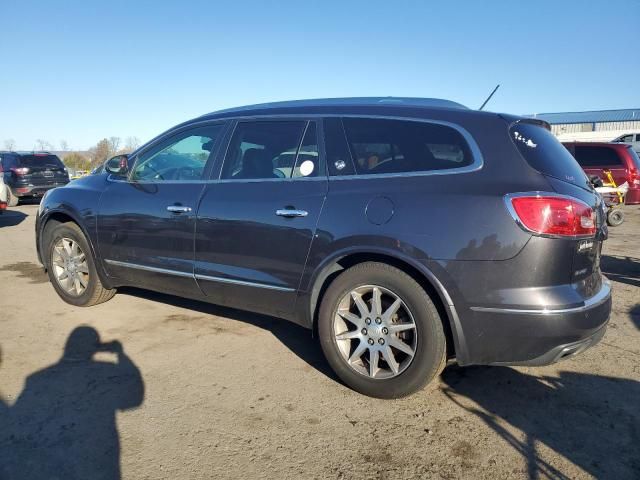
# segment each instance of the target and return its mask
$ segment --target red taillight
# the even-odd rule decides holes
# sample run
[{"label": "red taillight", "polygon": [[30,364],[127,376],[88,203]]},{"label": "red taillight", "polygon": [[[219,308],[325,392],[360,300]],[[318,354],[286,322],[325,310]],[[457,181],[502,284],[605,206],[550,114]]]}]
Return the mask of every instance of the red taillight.
[{"label": "red taillight", "polygon": [[26,167],[22,167],[18,168],[15,167],[11,168],[12,173],[13,171],[16,175],[20,175],[19,176],[28,174],[30,170]]},{"label": "red taillight", "polygon": [[0,201],[0,210],[6,210],[7,208],[7,203],[5,202]]},{"label": "red taillight", "polygon": [[552,196],[524,195],[522,196],[508,196],[507,201],[511,204],[513,212],[522,225],[531,232],[542,235],[561,236],[581,236],[594,235],[596,231],[595,214],[591,207],[579,200],[566,197]]}]

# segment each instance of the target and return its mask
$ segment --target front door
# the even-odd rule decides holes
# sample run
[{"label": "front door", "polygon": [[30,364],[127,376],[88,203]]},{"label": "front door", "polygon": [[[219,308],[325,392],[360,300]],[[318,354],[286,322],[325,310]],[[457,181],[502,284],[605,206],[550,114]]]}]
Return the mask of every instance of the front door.
[{"label": "front door", "polygon": [[202,290],[215,303],[285,316],[293,310],[297,292],[328,186],[327,180],[319,154],[315,121],[291,120],[241,122],[237,124],[227,150],[218,180],[207,185],[199,206],[196,230],[196,277]]},{"label": "front door", "polygon": [[189,296],[201,294],[194,277],[193,266],[194,249],[193,242],[197,206],[209,174],[218,140],[223,136],[224,124],[214,123],[187,128],[157,142],[138,155],[127,179],[110,177],[110,184],[101,197],[98,215],[98,247],[109,275],[122,280],[124,284],[139,286],[166,292]]}]

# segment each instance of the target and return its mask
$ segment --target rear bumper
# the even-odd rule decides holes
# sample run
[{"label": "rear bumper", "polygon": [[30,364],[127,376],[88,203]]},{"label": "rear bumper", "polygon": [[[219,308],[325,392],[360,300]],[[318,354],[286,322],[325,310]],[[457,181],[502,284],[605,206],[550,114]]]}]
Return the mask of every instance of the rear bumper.
[{"label": "rear bumper", "polygon": [[10,187],[13,195],[17,197],[23,197],[42,196],[49,190],[66,185],[69,182],[62,182],[53,184],[45,185],[18,185]]},{"label": "rear bumper", "polygon": [[[604,335],[611,311],[611,288],[608,280],[604,279],[598,292],[580,305],[567,308],[556,308],[543,310],[529,309],[495,308],[471,307],[471,313],[464,324],[473,328],[465,328],[465,334],[469,355],[465,364],[520,365],[546,365],[577,354],[598,342]],[[468,336],[472,331],[473,337]]]},{"label": "rear bumper", "polygon": [[627,192],[627,193],[625,197],[625,204],[640,204],[640,188],[630,188]]}]

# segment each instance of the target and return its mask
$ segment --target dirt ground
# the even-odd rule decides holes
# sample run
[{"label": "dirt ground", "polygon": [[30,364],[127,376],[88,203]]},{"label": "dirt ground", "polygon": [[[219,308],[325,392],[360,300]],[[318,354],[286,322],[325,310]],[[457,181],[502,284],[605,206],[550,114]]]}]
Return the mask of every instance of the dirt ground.
[{"label": "dirt ground", "polygon": [[[627,208],[627,223],[610,230],[610,240],[605,244],[602,268],[614,283],[614,304],[610,326],[602,343],[573,359],[545,368],[448,367],[434,388],[401,400],[385,401],[363,397],[337,382],[308,332],[285,321],[127,288],[109,302],[89,309],[75,308],[60,301],[36,261],[33,231],[37,205],[25,205],[0,215],[0,479],[17,466],[17,478],[204,478],[471,478],[583,478],[640,479],[640,208]],[[88,346],[96,333],[105,345],[94,355]]]}]

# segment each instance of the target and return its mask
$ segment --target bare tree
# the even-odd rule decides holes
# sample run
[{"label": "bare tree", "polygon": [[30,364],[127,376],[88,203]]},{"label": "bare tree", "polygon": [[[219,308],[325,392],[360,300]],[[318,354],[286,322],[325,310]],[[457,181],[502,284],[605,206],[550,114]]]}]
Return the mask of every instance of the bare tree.
[{"label": "bare tree", "polygon": [[41,139],[37,139],[35,142],[35,150],[48,150],[52,149],[52,144],[45,140]]},{"label": "bare tree", "polygon": [[61,140],[60,141],[60,149],[63,151],[67,151],[69,150],[69,146],[67,141],[63,139]]},{"label": "bare tree", "polygon": [[11,139],[6,139],[4,142],[4,146],[6,150],[13,151],[16,147],[16,142],[14,139],[10,138]]},{"label": "bare tree", "polygon": [[128,136],[130,137],[126,137],[125,142],[124,151],[125,153],[129,153],[135,150],[139,147],[140,143],[140,141],[138,137],[134,136]]},{"label": "bare tree", "polygon": [[113,137],[109,137],[108,141],[109,149],[110,156],[111,156],[115,155],[119,148],[120,142],[121,142],[120,137],[119,137],[111,136]]}]

